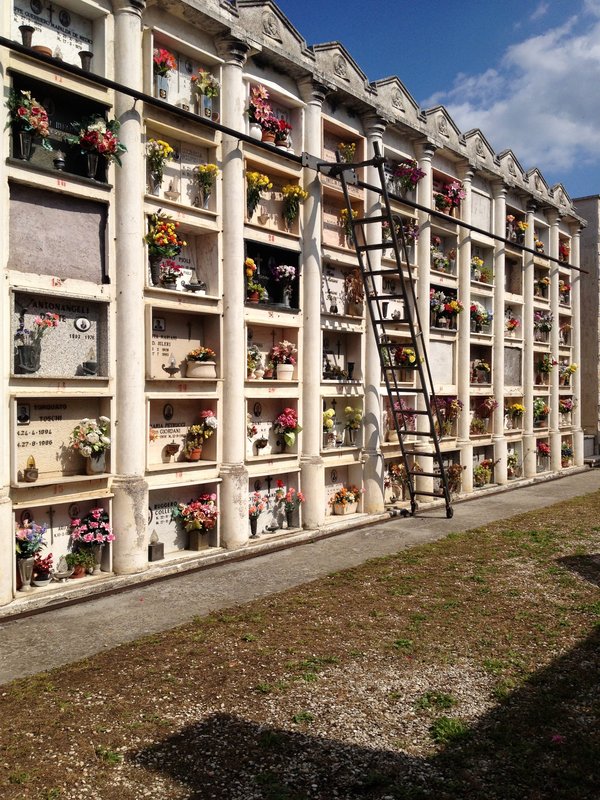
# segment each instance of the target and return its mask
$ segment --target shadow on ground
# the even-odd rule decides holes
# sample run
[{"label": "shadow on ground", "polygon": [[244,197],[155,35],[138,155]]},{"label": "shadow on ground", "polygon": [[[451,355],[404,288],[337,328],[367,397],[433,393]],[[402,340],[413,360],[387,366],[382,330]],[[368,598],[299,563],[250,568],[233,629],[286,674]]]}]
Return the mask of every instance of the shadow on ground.
[{"label": "shadow on ground", "polygon": [[401,800],[429,798],[440,800],[598,800],[600,793],[600,628],[590,638],[538,673],[479,720],[471,728],[429,759],[411,757],[398,752],[349,745],[311,734],[309,721],[298,723],[298,732],[271,728],[225,714],[214,715],[151,748],[128,754],[129,761],[145,769],[158,771],[186,787],[189,799],[220,798],[231,800],[334,800]]},{"label": "shadow on ground", "polygon": [[600,554],[592,554],[594,555],[576,556],[567,556],[556,561],[573,572],[575,572],[589,582],[600,587]]}]

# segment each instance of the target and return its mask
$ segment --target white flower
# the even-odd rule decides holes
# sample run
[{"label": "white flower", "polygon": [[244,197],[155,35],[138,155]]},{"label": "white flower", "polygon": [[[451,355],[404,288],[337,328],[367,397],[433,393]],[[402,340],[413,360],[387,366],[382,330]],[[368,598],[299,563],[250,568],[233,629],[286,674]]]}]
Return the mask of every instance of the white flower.
[{"label": "white flower", "polygon": [[100,442],[104,445],[109,446],[111,443],[110,437],[102,436],[100,438]]},{"label": "white flower", "polygon": [[218,425],[218,423],[217,418],[213,416],[214,417],[209,417],[205,420],[205,424],[207,428],[217,429]]},{"label": "white flower", "polygon": [[99,422],[104,424],[110,422],[110,420],[108,417],[104,416],[100,416],[99,418]]},{"label": "white flower", "polygon": [[85,445],[79,448],[79,450],[80,454],[85,457],[91,457],[92,453],[93,452],[91,447],[86,445]]},{"label": "white flower", "polygon": [[100,438],[97,433],[93,432],[95,431],[91,431],[86,435],[86,440],[91,444],[95,444],[99,442]]},{"label": "white flower", "polygon": [[80,425],[84,425],[89,422],[90,422],[89,418],[84,418],[80,421]]}]

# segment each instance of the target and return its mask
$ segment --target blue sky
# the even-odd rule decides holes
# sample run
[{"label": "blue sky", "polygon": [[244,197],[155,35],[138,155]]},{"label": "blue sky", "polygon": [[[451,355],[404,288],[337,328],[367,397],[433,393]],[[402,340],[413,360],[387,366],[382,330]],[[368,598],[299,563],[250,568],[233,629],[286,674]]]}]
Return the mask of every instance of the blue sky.
[{"label": "blue sky", "polygon": [[497,153],[511,147],[524,168],[539,167],[550,186],[562,181],[571,197],[600,194],[600,0],[535,0],[531,4],[510,0],[411,0],[279,0],[278,5],[309,44],[340,40],[371,81],[396,74],[423,109],[444,104],[462,132],[479,127]]}]

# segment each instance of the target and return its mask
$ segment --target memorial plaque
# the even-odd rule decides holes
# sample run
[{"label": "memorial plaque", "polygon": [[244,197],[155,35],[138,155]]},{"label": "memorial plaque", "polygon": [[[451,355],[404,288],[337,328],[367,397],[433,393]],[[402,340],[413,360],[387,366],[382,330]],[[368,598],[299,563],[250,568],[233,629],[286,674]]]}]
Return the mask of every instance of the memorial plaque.
[{"label": "memorial plaque", "polygon": [[[155,530],[159,541],[164,544],[165,554],[187,549],[189,536],[185,530],[181,521],[172,520],[172,513],[180,503],[186,504],[197,499],[204,494],[217,494],[216,484],[210,484],[196,484],[192,486],[179,487],[173,486],[162,489],[151,490],[149,496],[148,523],[148,531],[151,535]],[[209,542],[211,546],[218,546],[218,527],[209,533]]]},{"label": "memorial plaque", "polygon": [[321,305],[323,313],[341,314],[345,313],[346,296],[345,283],[345,275],[338,267],[326,266],[323,271],[321,293]]},{"label": "memorial plaque", "polygon": [[21,481],[30,456],[34,457],[36,466],[39,471],[39,478],[59,478],[72,475],[85,474],[85,459],[69,446],[70,434],[82,418],[98,419],[103,412],[101,408],[106,402],[99,398],[26,398],[14,399],[14,440],[15,444],[13,472],[17,480]]},{"label": "memorial plaque", "polygon": [[186,354],[200,346],[209,347],[217,352],[217,362],[219,358],[219,345],[218,318],[205,315],[180,314],[153,308],[151,320],[151,345],[147,356],[149,360],[147,374],[150,379],[170,379],[170,367],[179,369],[173,375],[174,379],[186,378]]},{"label": "memorial plaque", "polygon": [[[187,432],[191,425],[201,424],[201,412],[211,409],[218,418],[216,399],[189,400],[154,400],[150,401],[148,444],[148,466],[178,462],[185,463],[195,463],[186,461],[184,454]],[[216,461],[218,427],[210,437],[204,441],[202,451],[202,461]]]},{"label": "memorial plaque", "polygon": [[[104,376],[108,375],[107,350],[107,305],[76,298],[57,297],[15,292],[12,318],[13,372],[18,375],[34,375],[38,377],[83,377]],[[56,327],[45,327],[50,323]]]},{"label": "memorial plaque", "polygon": [[[273,531],[284,528],[285,511],[282,499],[290,486],[289,475],[277,475],[276,478],[265,476],[250,479],[250,485],[248,495],[248,506],[252,506],[254,493],[258,491],[265,506],[264,510],[260,514],[257,519],[257,533],[267,530]],[[297,521],[297,512],[294,513]],[[280,495],[278,500],[278,491]]]},{"label": "memorial plaque", "polygon": [[454,385],[453,362],[453,344],[439,341],[431,341],[429,348],[429,358],[434,384],[439,385]]},{"label": "memorial plaque", "polygon": [[[102,508],[108,512],[110,508],[109,498],[100,498],[98,502],[91,500],[78,501],[74,503],[32,507],[17,510],[15,514],[15,527],[22,526],[27,520],[31,520],[40,525],[47,524],[47,531],[44,537],[47,545],[42,551],[42,558],[52,553],[55,569],[58,563],[59,558],[71,551],[71,519],[81,519],[94,508]],[[106,555],[108,548],[104,547]],[[119,535],[117,530],[114,535]]]},{"label": "memorial plaque", "polygon": [[329,204],[323,204],[323,213],[322,217],[323,231],[323,244],[338,247],[345,247],[346,239],[345,231],[340,222],[340,212],[343,206],[343,200],[341,197],[339,206],[333,206]]},{"label": "memorial plaque", "polygon": [[504,361],[505,383],[508,386],[520,386],[522,382],[522,350],[515,348],[510,348],[506,347],[504,350]]},{"label": "memorial plaque", "polygon": [[256,432],[246,438],[246,458],[297,452],[297,438],[293,447],[285,447],[283,435],[275,432],[274,428],[275,420],[283,411],[285,407],[294,406],[289,400],[281,399],[262,398],[259,400],[247,402],[247,425],[256,427]]},{"label": "memorial plaque", "polygon": [[27,25],[35,27],[32,40],[33,45],[43,45],[51,48],[55,57],[60,57],[66,62],[81,66],[81,62],[78,56],[79,51],[93,51],[93,26],[92,21],[72,11],[54,3],[42,3],[41,1],[27,2],[23,0],[14,0],[11,36],[12,40],[21,41],[20,25]]},{"label": "memorial plaque", "polygon": [[[179,151],[179,162],[168,162],[165,171],[165,176],[170,175],[176,164],[179,169],[179,176],[181,188],[181,202],[194,206],[200,207],[200,201],[199,188],[195,170],[198,165],[209,162],[208,148],[194,148],[186,143],[181,143]],[[168,181],[168,177],[165,177],[165,181]]]}]

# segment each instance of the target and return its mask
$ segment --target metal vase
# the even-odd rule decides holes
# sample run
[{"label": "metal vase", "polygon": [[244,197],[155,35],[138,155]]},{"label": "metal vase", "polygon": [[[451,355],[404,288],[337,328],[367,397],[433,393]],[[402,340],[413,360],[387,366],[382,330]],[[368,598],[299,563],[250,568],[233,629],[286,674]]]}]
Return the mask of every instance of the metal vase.
[{"label": "metal vase", "polygon": [[23,592],[31,591],[31,585],[34,563],[34,557],[30,557],[28,558],[17,558],[17,567],[19,572],[19,576],[21,580],[21,586],[19,590]]},{"label": "metal vase", "polygon": [[94,152],[89,152],[86,154],[87,162],[87,177],[91,179],[95,179],[98,167],[99,158],[99,154]]}]

